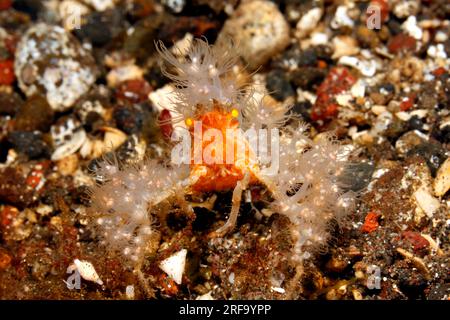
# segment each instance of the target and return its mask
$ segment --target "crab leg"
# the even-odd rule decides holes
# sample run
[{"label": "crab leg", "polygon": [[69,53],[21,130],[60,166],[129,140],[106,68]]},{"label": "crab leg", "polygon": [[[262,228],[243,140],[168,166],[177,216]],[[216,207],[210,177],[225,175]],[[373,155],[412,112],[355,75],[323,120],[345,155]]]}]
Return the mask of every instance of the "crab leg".
[{"label": "crab leg", "polygon": [[209,234],[210,238],[222,237],[232,230],[233,230],[236,224],[242,198],[242,192],[247,188],[249,180],[249,172],[246,172],[243,179],[237,182],[236,186],[233,191],[232,200],[232,206],[229,217],[227,221],[223,226]]}]

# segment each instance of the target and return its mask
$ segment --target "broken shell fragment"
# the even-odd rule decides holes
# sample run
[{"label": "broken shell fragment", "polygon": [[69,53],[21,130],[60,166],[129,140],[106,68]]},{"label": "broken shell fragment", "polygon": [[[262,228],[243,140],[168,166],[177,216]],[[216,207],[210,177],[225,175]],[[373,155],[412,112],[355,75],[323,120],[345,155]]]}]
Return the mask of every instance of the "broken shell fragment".
[{"label": "broken shell fragment", "polygon": [[82,260],[76,259],[75,258],[74,263],[74,264],[81,277],[85,280],[94,282],[100,285],[103,285],[103,281],[101,280],[94,267],[90,262]]},{"label": "broken shell fragment", "polygon": [[51,160],[55,161],[60,160],[76,152],[84,143],[87,137],[85,130],[83,129],[78,121],[72,118],[67,118],[63,123],[55,125],[51,127],[51,134],[54,144],[56,148],[51,157]]},{"label": "broken shell fragment", "polygon": [[376,62],[371,60],[372,61],[363,61],[355,57],[349,56],[343,56],[339,59],[338,64],[344,65],[352,67],[358,70],[363,75],[367,77],[371,77],[375,75],[376,71]]},{"label": "broken shell fragment", "polygon": [[434,194],[438,197],[440,197],[444,195],[450,188],[450,158],[447,158],[445,161],[438,170],[433,184]]},{"label": "broken shell fragment", "polygon": [[413,194],[416,201],[418,205],[426,214],[430,219],[439,208],[440,206],[440,202],[434,197],[423,187],[421,187]]},{"label": "broken shell fragment", "polygon": [[298,38],[302,38],[308,35],[316,26],[320,20],[323,14],[323,10],[319,7],[315,7],[304,14],[297,24],[296,27],[296,31]]},{"label": "broken shell fragment", "polygon": [[160,269],[162,270],[170,277],[179,285],[182,283],[182,276],[184,272],[186,261],[187,249],[182,249],[163,261],[159,265]]}]

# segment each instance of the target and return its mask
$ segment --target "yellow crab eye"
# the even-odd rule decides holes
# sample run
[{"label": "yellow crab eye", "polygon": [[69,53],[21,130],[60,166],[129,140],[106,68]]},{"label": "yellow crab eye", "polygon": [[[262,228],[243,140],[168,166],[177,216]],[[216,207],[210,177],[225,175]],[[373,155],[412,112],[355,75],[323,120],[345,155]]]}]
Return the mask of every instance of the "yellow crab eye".
[{"label": "yellow crab eye", "polygon": [[236,109],[232,109],[231,114],[232,117],[237,118],[239,115],[239,111]]},{"label": "yellow crab eye", "polygon": [[193,125],[193,121],[192,118],[187,118],[185,121],[186,125],[189,127]]},{"label": "yellow crab eye", "polygon": [[187,118],[185,121],[185,122],[188,127],[192,126],[193,122],[192,118]]}]

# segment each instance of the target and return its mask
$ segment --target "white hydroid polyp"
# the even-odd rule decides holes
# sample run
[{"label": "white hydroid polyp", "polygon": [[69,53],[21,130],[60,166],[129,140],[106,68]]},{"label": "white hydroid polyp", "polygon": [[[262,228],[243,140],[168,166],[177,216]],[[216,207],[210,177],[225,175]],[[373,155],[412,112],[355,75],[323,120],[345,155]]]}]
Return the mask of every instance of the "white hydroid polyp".
[{"label": "white hydroid polyp", "polygon": [[[185,52],[181,52],[176,56],[167,49],[161,41],[157,43],[157,49],[162,58],[166,62],[162,66],[162,70],[164,75],[173,80],[176,86],[175,95],[175,102],[179,113],[183,114],[185,118],[191,117],[192,119],[198,112],[198,106],[201,105],[203,110],[207,109],[212,107],[213,101],[219,102],[225,106],[240,101],[243,96],[243,89],[235,77],[230,76],[233,67],[237,62],[239,58],[237,54],[232,51],[232,46],[210,46],[207,42],[200,39],[194,39],[189,49]],[[181,55],[183,58],[176,57]]]}]

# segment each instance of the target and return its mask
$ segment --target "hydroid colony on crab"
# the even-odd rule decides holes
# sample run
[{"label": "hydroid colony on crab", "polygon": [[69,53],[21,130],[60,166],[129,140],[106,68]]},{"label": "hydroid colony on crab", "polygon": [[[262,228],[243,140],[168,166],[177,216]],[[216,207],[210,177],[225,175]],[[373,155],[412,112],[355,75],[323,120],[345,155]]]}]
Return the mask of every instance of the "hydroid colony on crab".
[{"label": "hydroid colony on crab", "polygon": [[[246,146],[245,159],[235,154],[231,163],[192,162],[178,166],[171,162],[161,163],[151,159],[131,166],[121,166],[115,163],[104,162],[97,173],[101,181],[92,191],[92,202],[91,213],[105,245],[125,258],[129,266],[138,269],[145,257],[145,244],[152,232],[157,232],[156,223],[153,227],[153,210],[158,203],[171,197],[180,202],[187,215],[193,209],[184,198],[185,194],[226,191],[233,191],[231,209],[227,222],[218,229],[210,233],[208,237],[223,237],[234,229],[240,206],[243,191],[252,185],[261,185],[269,191],[273,200],[268,206],[269,211],[285,215],[291,220],[290,233],[293,239],[292,262],[299,265],[314,252],[326,244],[328,236],[327,226],[331,220],[340,218],[347,213],[353,198],[352,194],[343,192],[338,178],[347,166],[348,151],[326,135],[319,139],[311,140],[306,133],[307,126],[291,115],[288,107],[268,105],[263,98],[256,104],[251,89],[239,82],[232,69],[239,59],[228,46],[211,46],[203,40],[194,40],[190,49],[180,58],[174,55],[161,43],[157,44],[158,52],[165,62],[162,72],[175,83],[173,115],[178,114],[180,118],[172,121],[183,120],[195,145],[194,125],[199,122],[204,136],[211,128],[225,135],[225,131],[239,132],[250,129],[276,129],[279,147],[270,151],[275,152],[280,165],[276,173],[267,169],[267,162],[252,146],[245,135],[238,134],[231,139],[234,144]],[[200,151],[208,149],[217,155],[223,145],[214,140],[205,139],[201,142]]]}]

